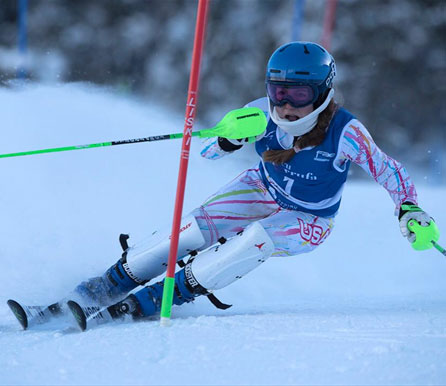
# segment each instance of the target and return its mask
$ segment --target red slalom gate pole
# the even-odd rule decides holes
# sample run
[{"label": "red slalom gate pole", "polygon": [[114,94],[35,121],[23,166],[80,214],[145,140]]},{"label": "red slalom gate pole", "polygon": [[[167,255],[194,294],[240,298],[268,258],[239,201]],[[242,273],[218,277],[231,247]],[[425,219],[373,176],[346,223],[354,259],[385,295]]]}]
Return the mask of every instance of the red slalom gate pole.
[{"label": "red slalom gate pole", "polygon": [[330,51],[331,47],[331,41],[332,35],[335,19],[336,12],[337,0],[326,0],[326,7],[324,19],[323,30],[321,42],[321,45],[329,51]]},{"label": "red slalom gate pole", "polygon": [[169,325],[173,300],[175,281],[175,267],[177,258],[180,228],[183,206],[188,164],[193,126],[195,117],[198,95],[199,78],[202,54],[204,45],[208,6],[209,0],[199,0],[195,31],[194,43],[190,76],[185,115],[185,122],[181,153],[175,205],[167,270],[166,277],[164,282],[163,295],[161,309],[161,325]]}]

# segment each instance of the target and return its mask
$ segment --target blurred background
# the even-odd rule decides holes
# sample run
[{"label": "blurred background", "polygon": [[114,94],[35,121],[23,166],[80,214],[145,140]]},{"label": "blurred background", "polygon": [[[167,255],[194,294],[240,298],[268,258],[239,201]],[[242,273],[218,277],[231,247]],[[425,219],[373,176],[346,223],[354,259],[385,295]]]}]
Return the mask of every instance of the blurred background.
[{"label": "blurred background", "polygon": [[[201,77],[198,117],[203,125],[212,126],[229,110],[265,95],[264,80],[266,62],[276,47],[291,40],[305,40],[319,42],[331,51],[337,62],[337,100],[356,115],[368,128],[382,149],[405,164],[411,173],[430,185],[446,185],[446,0],[212,0],[210,6],[206,42]],[[109,88],[112,92],[132,96],[151,103],[162,103],[175,113],[184,112],[192,49],[197,0],[0,0],[0,87],[14,87],[21,82],[55,83],[66,82],[89,82]],[[366,177],[364,173],[354,169],[354,177]]]}]

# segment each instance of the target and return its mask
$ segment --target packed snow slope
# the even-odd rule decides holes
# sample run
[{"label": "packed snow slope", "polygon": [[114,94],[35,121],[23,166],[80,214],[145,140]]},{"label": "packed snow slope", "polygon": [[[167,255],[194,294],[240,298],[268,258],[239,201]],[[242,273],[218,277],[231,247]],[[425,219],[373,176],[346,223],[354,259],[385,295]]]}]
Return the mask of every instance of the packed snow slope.
[{"label": "packed snow slope", "polygon": [[[218,293],[220,300],[234,304],[228,311],[218,311],[205,299],[173,309],[173,326],[164,329],[156,322],[114,324],[81,333],[49,328],[22,331],[6,305],[8,297],[30,304],[46,304],[58,300],[84,278],[100,274],[120,257],[119,232],[130,233],[132,244],[163,227],[170,227],[176,186],[181,140],[165,141],[15,158],[0,159],[1,186],[0,205],[0,251],[2,270],[0,285],[0,385],[109,385],[170,384],[204,385],[239,384],[274,385],[298,384],[321,385],[446,385],[446,258],[435,250],[416,253],[400,235],[392,203],[384,189],[374,183],[348,183],[334,232],[320,248],[311,254],[270,260],[241,280]],[[100,142],[182,131],[184,119],[165,106],[147,104],[84,85],[38,86],[0,89],[1,136],[0,153]],[[185,205],[185,213],[198,205],[219,187],[257,161],[251,151],[244,150],[219,161],[210,161],[199,158],[200,140],[193,140]],[[440,228],[446,235],[445,189],[426,186],[416,179],[421,206],[434,216]],[[207,108],[204,100],[198,108]]]}]

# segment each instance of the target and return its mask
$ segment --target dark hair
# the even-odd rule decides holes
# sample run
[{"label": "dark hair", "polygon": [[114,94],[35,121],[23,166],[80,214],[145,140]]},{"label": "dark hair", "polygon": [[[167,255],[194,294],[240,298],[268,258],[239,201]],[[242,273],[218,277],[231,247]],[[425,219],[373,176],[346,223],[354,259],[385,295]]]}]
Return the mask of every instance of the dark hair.
[{"label": "dark hair", "polygon": [[325,138],[327,129],[333,116],[339,107],[337,103],[331,100],[326,109],[325,109],[319,114],[316,126],[309,132],[299,137],[294,137],[293,147],[291,149],[283,150],[268,150],[263,153],[262,157],[265,162],[270,162],[276,164],[282,164],[291,160],[296,153],[294,147],[301,149],[311,146],[317,146],[321,144]]}]

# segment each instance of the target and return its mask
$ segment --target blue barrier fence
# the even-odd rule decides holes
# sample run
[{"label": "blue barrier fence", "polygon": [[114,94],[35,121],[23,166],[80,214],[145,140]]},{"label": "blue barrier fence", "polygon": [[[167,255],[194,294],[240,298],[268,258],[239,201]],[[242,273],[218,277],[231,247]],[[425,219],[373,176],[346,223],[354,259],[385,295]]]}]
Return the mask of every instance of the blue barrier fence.
[{"label": "blue barrier fence", "polygon": [[27,18],[28,4],[28,0],[18,0],[18,49],[20,57],[20,62],[17,69],[17,79],[25,79],[27,76],[26,62],[27,50],[28,41],[27,43]]}]

